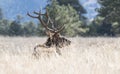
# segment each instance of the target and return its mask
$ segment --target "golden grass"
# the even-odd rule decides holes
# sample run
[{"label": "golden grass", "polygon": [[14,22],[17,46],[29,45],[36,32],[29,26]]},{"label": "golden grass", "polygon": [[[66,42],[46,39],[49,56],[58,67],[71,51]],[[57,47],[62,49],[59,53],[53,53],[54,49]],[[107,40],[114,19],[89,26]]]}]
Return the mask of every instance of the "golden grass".
[{"label": "golden grass", "polygon": [[120,74],[120,38],[99,38],[101,37],[95,38],[81,38],[83,37],[70,38],[71,41],[72,39],[72,45],[68,47],[62,48],[62,56],[54,55],[50,55],[50,57],[44,56],[43,56],[38,59],[36,59],[31,56],[32,54],[33,49],[35,45],[44,43],[46,39],[47,38],[29,37],[30,38],[22,37],[0,37],[0,74]]}]

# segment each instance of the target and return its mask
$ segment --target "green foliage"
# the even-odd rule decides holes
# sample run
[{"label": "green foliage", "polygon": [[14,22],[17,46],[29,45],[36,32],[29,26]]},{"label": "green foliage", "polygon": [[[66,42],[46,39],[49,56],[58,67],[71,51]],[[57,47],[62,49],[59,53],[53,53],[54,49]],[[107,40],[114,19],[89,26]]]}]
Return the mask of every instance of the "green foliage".
[{"label": "green foliage", "polygon": [[89,33],[90,35],[95,36],[114,36],[115,34],[113,29],[114,29],[111,23],[109,23],[103,22],[104,18],[100,17],[96,17],[96,19],[94,19],[94,21],[90,24],[89,29],[90,27]]},{"label": "green foliage", "polygon": [[93,21],[89,26],[89,30],[87,34],[88,35],[93,36],[97,36],[98,35],[97,31],[99,27],[98,23],[97,25],[95,21]]},{"label": "green foliage", "polygon": [[23,28],[22,32],[23,30],[23,35],[26,36],[35,36],[36,34],[36,29],[37,29],[35,24],[31,21],[29,22],[24,23]]},{"label": "green foliage", "polygon": [[87,12],[86,11],[82,5],[80,4],[79,0],[56,0],[58,1],[60,5],[67,5],[65,6],[69,5],[73,7],[79,14],[83,14]]},{"label": "green foliage", "polygon": [[[77,12],[78,15],[79,13],[79,19],[83,21],[84,23],[85,24],[86,24],[86,20],[87,18],[82,14],[86,14],[87,12],[83,6],[81,4],[79,0],[56,0],[60,6],[65,5],[63,6],[68,6],[69,5],[73,7]],[[52,0],[47,0],[50,2],[52,2]],[[48,5],[49,7],[49,4]]]},{"label": "green foliage", "polygon": [[39,23],[36,30],[36,34],[39,36],[45,36],[46,35],[45,32],[45,28]]},{"label": "green foliage", "polygon": [[1,21],[0,19],[0,34],[4,35],[8,35],[9,33],[9,27],[10,21],[6,19],[2,19]]},{"label": "green foliage", "polygon": [[86,29],[84,29],[81,27],[82,21],[79,20],[79,16],[72,6],[68,5],[66,6],[64,5],[60,6],[56,0],[52,0],[51,4],[49,4],[49,6],[47,8],[48,12],[49,11],[51,19],[53,19],[55,24],[54,26],[57,27],[59,27],[64,24],[65,25],[65,29],[62,33],[65,35],[70,36],[74,36],[78,34],[82,34],[86,32]]},{"label": "green foliage", "polygon": [[[81,5],[79,0],[55,0],[60,4],[58,5],[63,5],[68,6],[69,5],[73,7],[77,12],[79,15],[87,13],[86,12],[86,11],[82,5]],[[52,2],[52,0],[48,0],[48,1]]]},{"label": "green foliage", "polygon": [[120,34],[120,24],[118,22],[114,22],[112,26],[113,27],[113,31],[116,35],[119,34]]},{"label": "green foliage", "polygon": [[21,25],[21,24],[15,21],[13,21],[10,25],[9,32],[10,36],[18,36],[22,34]]},{"label": "green foliage", "polygon": [[[54,0],[50,0],[48,5],[46,7],[48,10],[53,21],[55,25],[54,26],[58,28],[64,24],[65,28],[62,32],[63,35],[72,36],[80,35],[84,35],[88,29],[85,26],[83,22],[83,19],[80,19],[83,17],[82,14],[86,13],[86,12],[82,6],[79,2],[79,0],[56,0],[58,1]],[[41,24],[36,24],[30,21],[28,22],[23,22],[23,17],[21,15],[17,15],[15,20],[12,21],[7,19],[2,19],[4,18],[3,16],[2,9],[0,9],[0,33],[1,35],[18,36],[36,36],[34,35],[40,36],[44,36],[45,34],[45,30]],[[45,17],[44,19],[46,19]]]},{"label": "green foliage", "polygon": [[4,18],[3,15],[2,9],[0,7],[0,34],[4,35],[8,35],[9,31],[8,32],[9,28],[10,21],[6,19],[2,19]]},{"label": "green foliage", "polygon": [[1,7],[0,9],[0,20],[4,19],[3,18],[3,13]]},{"label": "green foliage", "polygon": [[17,15],[16,19],[14,21],[13,20],[9,26],[9,35],[12,36],[21,36],[23,34],[22,29],[23,31],[21,23],[22,17],[23,16]]},{"label": "green foliage", "polygon": [[[120,32],[120,0],[100,0],[98,1],[101,6],[102,7],[98,9],[99,15],[100,16],[105,18],[105,23],[107,24],[111,24],[112,30],[114,33],[119,34]],[[107,27],[105,26],[110,27],[110,25],[109,25],[105,25],[102,27]],[[114,23],[119,23],[115,25],[114,24]]]},{"label": "green foliage", "polygon": [[99,9],[98,10],[100,16],[104,17],[108,15],[109,15],[109,18],[107,18],[108,21],[106,22],[120,22],[119,19],[120,21],[120,16],[119,18],[120,14],[120,0],[101,0],[97,1],[101,4],[101,8]]},{"label": "green foliage", "polygon": [[104,23],[100,25],[97,31],[99,35],[105,35],[110,36],[114,36],[114,34],[112,30],[113,28],[112,29],[112,24],[110,24]]}]

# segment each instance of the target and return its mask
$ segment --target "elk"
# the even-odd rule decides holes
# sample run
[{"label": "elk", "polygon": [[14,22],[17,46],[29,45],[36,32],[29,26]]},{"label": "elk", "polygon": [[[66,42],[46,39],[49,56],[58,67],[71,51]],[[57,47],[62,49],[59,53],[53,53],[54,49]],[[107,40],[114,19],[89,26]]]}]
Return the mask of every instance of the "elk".
[{"label": "elk", "polygon": [[[60,28],[56,28],[55,29],[54,24],[48,13],[47,9],[45,14],[40,13],[42,12],[41,11],[37,12],[34,11],[33,13],[35,13],[33,14],[37,16],[30,15],[32,14],[27,13],[27,15],[31,17],[39,20],[40,23],[41,21],[41,25],[45,28],[46,32],[46,33],[48,37],[47,41],[42,45],[40,45],[40,44],[34,47],[34,54],[36,57],[37,53],[37,48],[40,47],[49,48],[54,46],[55,48],[56,46],[56,54],[57,52],[60,56],[61,54],[61,53],[59,49],[60,48],[65,47],[63,46],[67,46],[71,44],[71,41],[61,36],[60,33],[65,27],[63,24]],[[42,18],[45,17],[46,17],[47,21],[46,23],[45,20]]]}]

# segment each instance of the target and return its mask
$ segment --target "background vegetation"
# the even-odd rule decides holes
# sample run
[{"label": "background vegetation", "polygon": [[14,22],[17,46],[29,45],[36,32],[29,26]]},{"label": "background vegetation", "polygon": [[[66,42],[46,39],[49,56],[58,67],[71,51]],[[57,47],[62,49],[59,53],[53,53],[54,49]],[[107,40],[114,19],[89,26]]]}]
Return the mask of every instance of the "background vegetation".
[{"label": "background vegetation", "polygon": [[[98,14],[92,22],[86,23],[88,19],[83,15],[87,13],[86,11],[79,1],[80,0],[48,0],[48,4],[46,6],[46,10],[47,8],[51,17],[54,21],[56,27],[60,27],[59,26],[64,24],[65,25],[65,29],[62,33],[63,35],[70,36],[105,36],[119,36],[120,34],[120,7],[120,0],[98,0],[99,5],[100,3],[100,8],[99,8],[95,10],[99,13]],[[25,22],[22,21],[23,17],[18,14],[15,20],[5,19],[4,16],[5,14],[3,13],[1,7],[0,10],[0,35],[9,36],[44,36],[45,34],[44,30],[45,30],[41,25],[40,23],[36,23],[32,21]]]}]

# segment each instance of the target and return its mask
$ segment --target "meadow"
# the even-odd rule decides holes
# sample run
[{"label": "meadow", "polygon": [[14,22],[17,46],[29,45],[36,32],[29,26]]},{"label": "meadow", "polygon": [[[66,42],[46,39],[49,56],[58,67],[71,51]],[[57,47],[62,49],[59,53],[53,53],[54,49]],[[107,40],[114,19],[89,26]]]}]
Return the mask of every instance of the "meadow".
[{"label": "meadow", "polygon": [[120,38],[104,37],[90,37],[82,38],[84,37],[67,38],[72,41],[72,44],[70,46],[60,49],[62,54],[61,56],[57,55],[54,53],[50,54],[50,56],[49,57],[45,56],[42,56],[38,59],[34,58],[32,55],[34,46],[38,44],[42,44],[45,42],[46,38],[38,37],[6,37],[0,36],[0,74],[120,74]]}]

